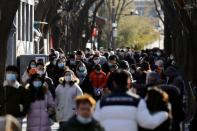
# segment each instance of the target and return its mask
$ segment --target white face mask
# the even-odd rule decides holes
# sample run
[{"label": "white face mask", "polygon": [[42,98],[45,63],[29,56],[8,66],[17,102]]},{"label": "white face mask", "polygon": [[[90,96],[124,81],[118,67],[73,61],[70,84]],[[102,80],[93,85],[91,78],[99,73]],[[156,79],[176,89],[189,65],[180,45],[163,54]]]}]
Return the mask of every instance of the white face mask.
[{"label": "white face mask", "polygon": [[87,118],[81,117],[83,116],[78,115],[77,118],[78,121],[83,124],[87,124],[91,122],[92,120],[92,118],[91,117]]},{"label": "white face mask", "polygon": [[99,64],[100,60],[98,59],[96,60],[94,60],[95,65],[96,64]]},{"label": "white face mask", "polygon": [[54,65],[56,65],[57,61],[55,58],[52,63]]},{"label": "white face mask", "polygon": [[72,80],[71,76],[65,76],[65,80],[66,82],[70,82]]},{"label": "white face mask", "polygon": [[171,53],[170,58],[172,61],[174,58],[174,57]]},{"label": "white face mask", "polygon": [[41,76],[45,74],[45,72],[40,70],[41,71],[36,72]]},{"label": "white face mask", "polygon": [[168,84],[170,79],[170,77],[168,75],[166,78],[166,84]]},{"label": "white face mask", "polygon": [[136,71],[132,69],[130,70],[131,74],[134,74],[135,72]]},{"label": "white face mask", "polygon": [[157,56],[161,56],[161,52],[159,51],[157,52],[156,53]]}]

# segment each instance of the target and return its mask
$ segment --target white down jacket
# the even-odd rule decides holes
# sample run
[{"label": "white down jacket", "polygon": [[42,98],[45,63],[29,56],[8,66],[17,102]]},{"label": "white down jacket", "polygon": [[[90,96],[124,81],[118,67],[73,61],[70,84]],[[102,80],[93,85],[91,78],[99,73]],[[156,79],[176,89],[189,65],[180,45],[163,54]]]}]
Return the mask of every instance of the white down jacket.
[{"label": "white down jacket", "polygon": [[141,99],[137,96],[135,94],[123,92],[122,93],[118,92],[120,93],[113,93],[105,98],[104,98],[99,102],[97,104],[96,110],[94,115],[95,119],[97,119],[105,129],[107,131],[138,131],[138,124],[142,127],[146,128],[147,129],[154,129],[167,120],[168,116],[168,112],[160,112],[156,114],[152,115],[149,112],[146,105],[145,101]]},{"label": "white down jacket", "polygon": [[69,120],[69,118],[71,118],[75,113],[76,106],[75,101],[75,97],[79,95],[82,95],[83,94],[81,88],[76,84],[75,84],[72,86],[71,86],[67,84],[64,85],[64,86],[61,84],[57,86],[56,91],[56,116],[58,121],[61,122],[65,122]]}]

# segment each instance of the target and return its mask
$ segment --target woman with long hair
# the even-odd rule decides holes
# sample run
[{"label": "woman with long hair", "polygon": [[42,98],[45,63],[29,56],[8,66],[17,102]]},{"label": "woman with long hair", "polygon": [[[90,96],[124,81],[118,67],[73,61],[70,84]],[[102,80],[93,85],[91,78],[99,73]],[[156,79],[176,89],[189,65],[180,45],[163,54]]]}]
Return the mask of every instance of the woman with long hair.
[{"label": "woman with long hair", "polygon": [[26,84],[27,82],[31,77],[32,73],[31,74],[31,69],[36,68],[36,61],[35,60],[31,60],[29,63],[29,64],[26,70],[22,76],[22,80],[21,78],[23,84]]},{"label": "woman with long hair", "polygon": [[51,131],[51,122],[49,117],[51,114],[52,116],[55,111],[55,103],[51,94],[49,90],[46,88],[44,79],[41,76],[37,74],[33,75],[30,82],[27,86],[30,90],[30,96],[31,102],[27,117],[27,131]]}]

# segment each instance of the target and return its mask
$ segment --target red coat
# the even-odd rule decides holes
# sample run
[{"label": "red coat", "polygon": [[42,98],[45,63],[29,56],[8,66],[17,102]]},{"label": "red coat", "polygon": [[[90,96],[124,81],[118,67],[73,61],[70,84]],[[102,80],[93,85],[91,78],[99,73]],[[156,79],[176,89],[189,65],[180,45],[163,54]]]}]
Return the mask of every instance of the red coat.
[{"label": "red coat", "polygon": [[103,88],[105,86],[106,80],[106,74],[102,71],[99,73],[95,72],[97,71],[92,71],[89,77],[92,84],[92,87],[97,88]]}]

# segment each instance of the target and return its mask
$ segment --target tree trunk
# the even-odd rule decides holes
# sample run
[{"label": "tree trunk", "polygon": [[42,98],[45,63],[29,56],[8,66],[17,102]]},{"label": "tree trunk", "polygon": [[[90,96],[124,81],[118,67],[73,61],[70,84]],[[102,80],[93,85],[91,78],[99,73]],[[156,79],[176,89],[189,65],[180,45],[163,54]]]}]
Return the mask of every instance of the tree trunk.
[{"label": "tree trunk", "polygon": [[4,79],[5,69],[6,62],[7,50],[7,42],[8,38],[12,23],[13,23],[14,18],[16,14],[17,9],[18,9],[20,4],[20,0],[0,0],[1,19],[0,20],[0,53],[1,51],[0,58],[0,83],[3,83]]},{"label": "tree trunk", "polygon": [[[40,0],[39,3],[36,8],[35,13],[35,21],[40,21],[49,23],[46,25],[40,25],[39,27],[42,33],[42,37],[43,36],[40,42],[41,42],[40,45],[42,49],[43,46],[43,40],[45,37],[46,39],[50,28],[54,26],[53,25],[57,22],[56,21],[58,18],[57,10],[59,5],[58,4],[59,1],[57,0]],[[54,45],[54,46],[59,47],[58,45]]]},{"label": "tree trunk", "polygon": [[165,50],[167,54],[171,54],[171,52],[174,56],[179,69],[184,77],[189,81],[196,82],[197,78],[197,68],[196,70],[197,62],[197,56],[196,58],[197,50],[197,36],[196,38],[197,30],[197,8],[193,6],[192,5],[193,4],[188,2],[188,6],[190,4],[193,8],[189,10],[185,9],[187,8],[182,8],[185,6],[182,0],[173,1],[159,0],[162,8],[164,12],[165,17],[164,28],[165,26],[164,34],[165,38],[164,40]]}]

